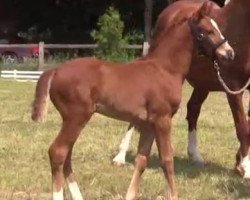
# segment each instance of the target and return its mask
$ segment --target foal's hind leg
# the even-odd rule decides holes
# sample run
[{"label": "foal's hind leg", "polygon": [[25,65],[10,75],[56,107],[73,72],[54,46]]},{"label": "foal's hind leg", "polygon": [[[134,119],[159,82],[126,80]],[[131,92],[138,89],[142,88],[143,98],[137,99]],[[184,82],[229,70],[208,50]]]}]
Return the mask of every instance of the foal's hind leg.
[{"label": "foal's hind leg", "polygon": [[149,129],[143,129],[145,130],[140,130],[140,136],[139,140],[138,151],[137,155],[135,159],[135,165],[133,174],[126,196],[126,200],[133,200],[137,199],[139,187],[141,176],[143,172],[147,166],[149,159],[150,152],[154,138],[153,131],[152,131]]},{"label": "foal's hind leg", "polygon": [[236,133],[239,141],[240,141],[240,147],[236,156],[236,170],[238,170],[244,178],[250,179],[250,163],[248,155],[249,147],[249,128],[247,119],[245,114],[243,105],[242,100],[242,94],[235,95],[231,95],[227,94],[228,101],[232,112],[236,129]]},{"label": "foal's hind leg", "polygon": [[66,179],[71,195],[73,200],[83,200],[83,198],[79,188],[74,174],[72,168],[71,162],[71,158],[73,147],[74,146],[72,146],[68,153],[67,157],[64,164],[63,170],[65,179]]},{"label": "foal's hind leg", "polygon": [[197,137],[197,122],[200,112],[202,104],[205,100],[207,97],[209,92],[207,90],[203,90],[198,88],[194,88],[190,100],[188,101],[187,108],[187,116],[186,118],[188,122],[188,145],[187,152],[188,150],[189,159],[193,162],[201,166],[205,165],[204,164],[204,161],[200,153],[198,148]]},{"label": "foal's hind leg", "polygon": [[132,124],[129,124],[127,131],[125,134],[124,138],[122,140],[120,145],[119,146],[119,150],[118,154],[114,157],[113,161],[113,165],[114,164],[118,166],[125,165],[126,161],[126,154],[128,150],[134,128]]},{"label": "foal's hind leg", "polygon": [[71,167],[71,159],[72,149],[74,144],[78,137],[83,126],[90,118],[92,114],[87,114],[83,112],[80,112],[80,109],[77,110],[71,109],[70,116],[64,118],[62,128],[60,132],[52,144],[49,149],[49,154],[52,173],[53,200],[63,200],[63,192],[64,176],[69,183],[69,187],[72,194],[73,200],[81,200],[83,199],[79,189],[76,183]]}]

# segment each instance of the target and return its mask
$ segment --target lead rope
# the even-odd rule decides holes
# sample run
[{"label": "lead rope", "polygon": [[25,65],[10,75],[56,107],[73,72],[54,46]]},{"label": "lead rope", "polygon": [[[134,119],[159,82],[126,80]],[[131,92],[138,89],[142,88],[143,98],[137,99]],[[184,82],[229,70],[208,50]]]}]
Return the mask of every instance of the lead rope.
[{"label": "lead rope", "polygon": [[217,60],[214,60],[214,67],[217,72],[218,79],[221,84],[226,91],[227,92],[230,94],[235,95],[239,94],[245,91],[250,84],[250,76],[246,84],[239,90],[234,91],[232,90],[228,87],[223,79],[220,74],[220,70],[219,65]]}]

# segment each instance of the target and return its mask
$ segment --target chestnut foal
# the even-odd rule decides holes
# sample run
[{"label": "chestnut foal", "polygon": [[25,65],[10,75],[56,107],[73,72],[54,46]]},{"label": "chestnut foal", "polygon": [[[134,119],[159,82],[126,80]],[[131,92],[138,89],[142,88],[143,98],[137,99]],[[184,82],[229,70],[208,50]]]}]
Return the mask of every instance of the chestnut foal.
[{"label": "chestnut foal", "polygon": [[[243,91],[250,82],[250,56],[249,52],[250,44],[250,28],[249,24],[250,18],[250,0],[232,0],[230,1],[225,1],[225,5],[223,8],[219,8],[216,4],[211,5],[210,14],[216,21],[220,22],[220,27],[226,35],[230,42],[234,45],[234,49],[237,55],[233,62],[227,63],[228,67],[224,67],[221,71],[222,76],[225,82],[233,92],[227,91],[227,99],[232,112],[233,117],[236,130],[237,137],[240,143],[240,146],[236,155],[236,162],[235,169],[242,175],[244,179],[250,179],[250,163],[248,154],[249,150],[249,144],[250,140],[249,136],[250,126],[250,112],[248,112],[248,122],[246,117],[242,101]],[[225,92],[226,89],[222,86],[213,68],[214,63],[210,60],[203,56],[193,56],[193,60],[187,78],[188,82],[195,88],[187,105],[187,118],[189,130],[188,135],[188,154],[191,161],[202,166],[204,165],[204,160],[199,151],[197,139],[197,123],[201,108],[210,91],[220,91]],[[198,9],[202,2],[190,0],[186,1],[182,0],[171,5],[171,12],[164,10],[161,15],[162,19],[160,24],[167,29],[179,16],[189,16],[190,14]],[[125,164],[125,158],[129,145],[133,129],[131,125],[130,125],[119,147],[119,152],[112,161],[117,165],[121,165]],[[230,66],[238,66],[236,68]],[[234,93],[233,95],[229,93]]]},{"label": "chestnut foal", "polygon": [[222,35],[215,22],[207,16],[209,2],[205,2],[195,14],[188,18],[180,19],[171,27],[167,30],[157,27],[159,33],[153,40],[149,53],[146,57],[127,64],[112,63],[92,58],[81,58],[70,61],[55,69],[46,71],[40,78],[37,84],[35,98],[33,105],[32,119],[36,121],[43,119],[46,113],[48,94],[63,120],[61,130],[49,149],[49,153],[52,175],[53,200],[63,200],[63,190],[64,178],[68,183],[69,189],[74,200],[83,200],[82,196],[72,171],[71,162],[72,149],[82,129],[97,110],[104,107],[107,115],[122,120],[130,122],[136,126],[140,132],[138,154],[135,160],[135,169],[126,196],[126,200],[132,200],[137,198],[139,187],[140,178],[147,165],[152,144],[155,137],[164,174],[169,186],[168,198],[172,200],[178,200],[174,177],[173,152],[171,144],[171,119],[178,109],[181,99],[182,84],[189,69],[192,57],[198,45],[202,47],[213,59],[215,56],[226,59],[233,59],[234,52]]}]

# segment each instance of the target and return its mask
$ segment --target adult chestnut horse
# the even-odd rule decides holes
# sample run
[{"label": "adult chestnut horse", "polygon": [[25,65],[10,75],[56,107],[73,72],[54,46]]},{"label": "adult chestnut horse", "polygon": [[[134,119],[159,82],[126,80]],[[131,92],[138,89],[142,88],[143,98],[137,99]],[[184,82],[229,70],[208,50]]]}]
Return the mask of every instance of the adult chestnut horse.
[{"label": "adult chestnut horse", "polygon": [[63,200],[63,188],[64,178],[68,181],[70,191],[74,200],[83,200],[82,196],[75,180],[71,166],[71,158],[73,146],[84,126],[100,106],[106,108],[106,114],[115,118],[131,122],[140,130],[140,138],[133,176],[125,199],[130,200],[136,199],[138,193],[140,178],[147,164],[152,143],[155,137],[162,166],[169,188],[168,197],[173,200],[178,200],[174,179],[173,158],[170,129],[172,116],[177,112],[181,99],[181,92],[182,84],[189,69],[196,45],[200,45],[212,57],[216,56],[223,59],[234,59],[234,52],[220,32],[216,23],[210,18],[206,16],[208,12],[210,3],[208,2],[201,5],[195,14],[190,17],[179,19],[167,30],[159,24],[148,55],[144,58],[140,59],[128,64],[111,63],[93,58],[83,58],[70,61],[54,69],[46,71],[40,78],[37,85],[33,108],[32,119],[36,121],[44,117],[48,95],[61,116],[63,121],[61,130],[49,149],[49,154],[52,173],[53,195],[53,200]]},{"label": "adult chestnut horse", "polygon": [[[227,68],[220,72],[223,76],[228,86],[233,90],[240,90],[247,83],[249,83],[250,71],[250,56],[249,52],[250,44],[250,28],[249,24],[250,18],[250,0],[229,0],[225,2],[226,6],[221,9],[215,4],[211,7],[210,14],[213,17],[220,23],[222,30],[229,39],[236,51],[236,59],[229,66],[238,66],[237,69]],[[212,69],[213,63],[208,60],[204,57],[196,56],[193,60],[191,69],[188,74],[187,79],[194,88],[192,95],[187,106],[187,118],[189,127],[188,146],[188,153],[191,160],[200,165],[204,165],[204,161],[198,149],[196,134],[197,121],[202,104],[208,95],[209,91],[225,91],[218,79],[217,74]],[[244,112],[242,100],[243,90],[240,93],[235,95],[227,94],[227,98],[232,111],[236,129],[237,136],[240,142],[240,147],[236,157],[236,170],[245,178],[250,178],[250,164],[248,156],[249,142],[248,136],[249,132],[248,124]],[[162,20],[162,26],[168,27],[174,22],[176,18],[187,15],[197,10],[201,3],[200,1],[190,1],[182,1],[178,2],[170,17],[166,14],[165,20]],[[130,124],[128,130],[119,147],[119,151],[113,160],[114,164],[121,165],[125,164],[125,158],[133,130],[132,124],[131,126]],[[161,14],[164,15],[165,11]]]}]

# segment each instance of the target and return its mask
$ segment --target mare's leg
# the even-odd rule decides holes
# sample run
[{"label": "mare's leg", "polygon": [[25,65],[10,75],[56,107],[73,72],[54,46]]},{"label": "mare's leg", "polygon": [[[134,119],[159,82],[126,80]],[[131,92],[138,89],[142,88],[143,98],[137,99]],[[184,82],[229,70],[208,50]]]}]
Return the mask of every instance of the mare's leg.
[{"label": "mare's leg", "polygon": [[118,165],[118,166],[125,165],[126,161],[126,154],[128,150],[134,128],[132,124],[129,124],[127,131],[125,134],[124,138],[122,140],[120,145],[119,146],[119,150],[118,154],[114,157],[113,162],[113,164]]},{"label": "mare's leg", "polygon": [[158,149],[162,168],[169,187],[167,196],[169,200],[178,200],[177,190],[176,189],[174,177],[174,169],[173,154],[173,150],[171,142],[171,119],[168,115],[166,117],[158,119],[155,124],[155,138]]},{"label": "mare's leg", "polygon": [[236,156],[236,170],[240,172],[243,176],[243,178],[250,178],[250,163],[248,155],[249,147],[249,131],[248,122],[245,115],[244,110],[242,99],[243,92],[242,94],[234,95],[227,94],[228,101],[232,112],[236,129],[236,131],[237,137],[240,143],[240,146],[238,152]]},{"label": "mare's leg", "polygon": [[90,118],[92,113],[83,112],[83,108],[75,106],[75,107],[70,109],[70,116],[64,116],[63,121],[62,128],[58,135],[54,141],[51,145],[49,149],[49,154],[52,173],[53,200],[63,200],[63,191],[64,177],[69,184],[69,188],[73,198],[73,200],[81,200],[83,199],[77,184],[74,177],[71,166],[71,157],[73,146],[79,135],[81,130]]},{"label": "mare's leg", "polygon": [[145,130],[140,130],[140,136],[139,140],[138,151],[137,155],[135,159],[135,166],[132,178],[128,189],[126,195],[126,200],[133,200],[137,199],[139,188],[139,187],[141,176],[147,166],[149,159],[150,152],[154,138],[153,131],[149,129]]},{"label": "mare's leg", "polygon": [[188,100],[187,109],[187,116],[186,118],[188,122],[188,131],[189,129],[188,136],[188,145],[187,152],[188,150],[189,159],[193,162],[199,165],[204,165],[204,161],[200,153],[198,148],[197,137],[197,122],[200,112],[202,104],[205,100],[207,97],[209,92],[207,90],[203,90],[198,88],[194,88],[193,92],[189,101]]}]

